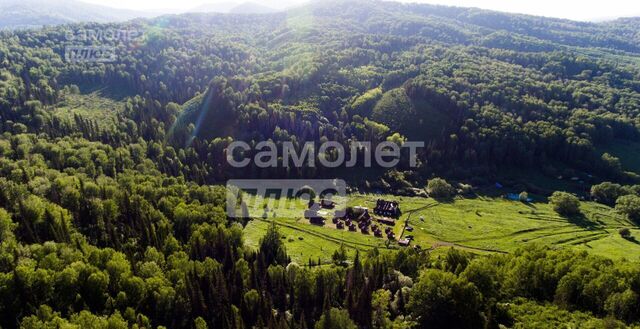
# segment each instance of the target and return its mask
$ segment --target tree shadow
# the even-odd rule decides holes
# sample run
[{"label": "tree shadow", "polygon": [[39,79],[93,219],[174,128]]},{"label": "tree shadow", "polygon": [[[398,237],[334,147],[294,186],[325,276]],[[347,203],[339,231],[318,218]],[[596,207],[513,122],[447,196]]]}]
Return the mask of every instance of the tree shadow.
[{"label": "tree shadow", "polygon": [[439,197],[431,196],[431,198],[435,200],[439,203],[449,204],[454,203],[455,199],[453,196],[443,197]]},{"label": "tree shadow", "polygon": [[583,213],[578,213],[580,214],[576,214],[568,216],[564,216],[570,223],[585,229],[592,229],[598,227],[602,225],[603,224],[599,222],[595,222],[587,218]]},{"label": "tree shadow", "polygon": [[113,99],[117,101],[121,101],[129,97],[133,97],[135,94],[130,91],[131,90],[125,88],[121,89],[117,89],[109,86],[105,87],[104,85],[98,84],[84,84],[78,87],[82,95],[95,94],[101,97],[109,98]]}]

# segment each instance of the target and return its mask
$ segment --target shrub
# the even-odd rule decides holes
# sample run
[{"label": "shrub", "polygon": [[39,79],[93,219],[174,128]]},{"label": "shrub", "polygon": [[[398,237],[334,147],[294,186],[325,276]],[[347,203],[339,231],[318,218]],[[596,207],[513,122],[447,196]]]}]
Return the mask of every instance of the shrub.
[{"label": "shrub", "polygon": [[612,206],[613,206],[618,198],[623,195],[628,194],[625,190],[621,185],[608,182],[603,182],[603,183],[592,186],[590,193],[592,198],[598,202]]},{"label": "shrub", "polygon": [[469,194],[473,192],[473,186],[469,184],[459,184],[459,187],[462,194]]},{"label": "shrub", "polygon": [[620,236],[626,239],[630,238],[631,237],[631,233],[630,229],[626,228],[623,228],[619,230],[619,232]]},{"label": "shrub", "polygon": [[529,197],[528,193],[525,191],[524,191],[519,194],[519,200],[522,202],[527,202],[527,201]]},{"label": "shrub", "polygon": [[563,216],[571,216],[575,215],[580,214],[580,202],[578,198],[572,194],[569,193],[556,191],[550,196],[549,201],[555,211],[559,214]]},{"label": "shrub", "polygon": [[620,213],[625,215],[632,220],[638,222],[640,221],[640,197],[633,195],[626,195],[618,198],[616,202],[615,209]]},{"label": "shrub", "polygon": [[427,191],[432,197],[437,198],[447,198],[451,197],[454,192],[453,187],[445,180],[441,178],[435,178],[428,181],[427,187]]}]

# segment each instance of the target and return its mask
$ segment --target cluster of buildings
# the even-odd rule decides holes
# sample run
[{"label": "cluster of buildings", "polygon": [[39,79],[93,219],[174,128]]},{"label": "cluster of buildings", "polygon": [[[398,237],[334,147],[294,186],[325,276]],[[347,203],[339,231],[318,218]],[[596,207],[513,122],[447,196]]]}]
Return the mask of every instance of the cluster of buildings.
[{"label": "cluster of buildings", "polygon": [[[372,215],[368,208],[360,206],[348,207],[342,216],[333,216],[332,222],[338,230],[348,230],[352,232],[359,232],[363,234],[372,234],[376,237],[381,238],[385,237],[389,240],[396,241],[396,236],[392,228],[401,214],[399,203],[395,201],[389,201],[378,199]],[[328,200],[320,200],[320,202],[311,204],[309,208],[305,212],[304,216],[313,224],[318,225],[324,225],[328,214],[327,211],[335,208],[335,203]],[[404,246],[408,246],[410,240],[402,239],[399,243]]]}]

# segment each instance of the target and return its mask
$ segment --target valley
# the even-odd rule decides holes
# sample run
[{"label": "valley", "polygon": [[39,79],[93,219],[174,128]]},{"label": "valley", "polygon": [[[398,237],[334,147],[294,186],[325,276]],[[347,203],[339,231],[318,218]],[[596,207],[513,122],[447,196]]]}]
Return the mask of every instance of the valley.
[{"label": "valley", "polygon": [[58,328],[375,329],[636,328],[640,327],[640,18],[623,18],[600,22],[586,22],[460,7],[376,0],[322,0],[285,8],[286,0],[275,10],[256,4],[206,6],[216,13],[188,12],[131,19],[132,12],[113,12],[67,0],[31,8],[11,0],[11,10],[0,12],[0,34],[0,328],[41,329]]}]

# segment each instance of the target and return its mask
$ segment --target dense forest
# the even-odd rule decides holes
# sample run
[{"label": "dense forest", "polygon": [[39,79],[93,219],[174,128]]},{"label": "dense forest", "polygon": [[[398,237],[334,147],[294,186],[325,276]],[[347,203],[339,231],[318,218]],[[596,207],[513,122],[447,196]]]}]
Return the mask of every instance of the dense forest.
[{"label": "dense forest", "polygon": [[[225,181],[231,178],[307,178],[343,176],[352,186],[405,193],[436,175],[481,186],[508,169],[535,171],[551,177],[585,171],[599,183],[588,193],[594,200],[620,208],[635,220],[640,213],[640,173],[623,167],[619,158],[602,150],[623,142],[640,142],[640,19],[621,19],[604,23],[588,23],[460,8],[358,0],[317,2],[282,13],[259,15],[190,14],[108,24],[83,23],[28,30],[0,31],[0,328],[440,328],[559,327],[567,321],[576,321],[584,328],[619,328],[640,324],[640,269],[637,262],[596,257],[587,253],[532,245],[510,254],[477,255],[451,248],[442,258],[421,250],[373,251],[348,257],[345,250],[334,254],[335,264],[292,263],[276,226],[271,227],[256,250],[245,245],[242,220],[227,218]],[[425,141],[414,169],[405,154],[393,170],[309,167],[233,168],[227,162],[225,148],[235,140],[289,142],[300,148],[304,142]],[[116,47],[117,61],[110,63],[66,62],[65,46],[77,44]],[[135,40],[68,37],[87,30],[142,30]]]}]

